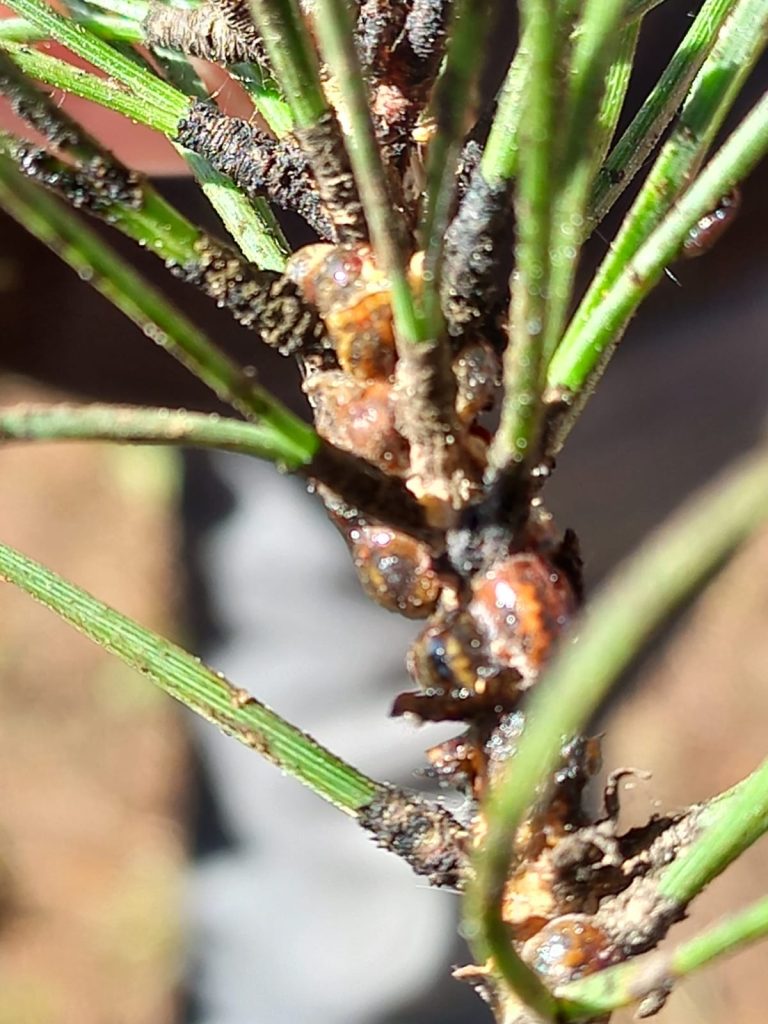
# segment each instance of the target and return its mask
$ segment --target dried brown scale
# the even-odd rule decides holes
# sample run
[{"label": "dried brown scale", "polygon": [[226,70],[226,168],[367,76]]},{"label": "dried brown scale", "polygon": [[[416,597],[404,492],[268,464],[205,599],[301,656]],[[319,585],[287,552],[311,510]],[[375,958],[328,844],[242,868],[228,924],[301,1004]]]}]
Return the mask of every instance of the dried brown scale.
[{"label": "dried brown scale", "polygon": [[474,620],[465,610],[459,609],[451,612],[440,611],[415,640],[408,653],[408,670],[422,692],[400,694],[394,701],[392,715],[412,714],[423,721],[470,721],[490,716],[495,723],[501,714],[511,709],[518,703],[520,695],[520,676],[516,670],[509,671],[490,659]]},{"label": "dried brown scale", "polygon": [[176,141],[206,159],[218,171],[228,177],[249,196],[265,196],[282,208],[293,211],[303,218],[322,238],[333,238],[334,230],[324,211],[306,158],[301,150],[291,139],[277,140],[250,122],[224,114],[211,102],[195,101],[184,119],[179,122]]},{"label": "dried brown scale", "polygon": [[387,788],[384,794],[379,796],[357,812],[358,823],[371,834],[377,845],[394,853],[406,861],[417,874],[425,875],[432,886],[462,889],[469,869],[467,852],[468,836],[462,825],[442,807],[395,788]]},{"label": "dried brown scale", "polygon": [[695,258],[709,252],[733,223],[737,216],[741,205],[741,194],[739,189],[735,187],[722,197],[717,206],[698,221],[696,225],[690,230],[683,245],[681,256],[687,259]]},{"label": "dried brown scale", "polygon": [[316,308],[323,319],[341,367],[349,376],[363,382],[379,379],[388,381],[394,370],[396,355],[393,317],[388,279],[378,266],[370,247],[366,245],[336,246],[321,243],[304,247],[289,258],[285,272],[296,284],[304,298]]},{"label": "dried brown scale", "polygon": [[551,988],[566,984],[610,966],[617,961],[618,956],[616,948],[604,931],[587,914],[565,914],[546,925],[523,945],[521,956]]},{"label": "dried brown scale", "polygon": [[[561,767],[555,771],[547,798],[519,828],[515,837],[516,863],[506,883],[502,900],[502,916],[516,941],[527,941],[545,925],[567,913],[594,913],[598,901],[587,887],[575,887],[563,878],[561,859],[558,855],[562,845],[571,842],[589,819],[582,804],[585,786],[600,768],[599,743],[593,739],[576,738],[563,748]],[[509,757],[513,755],[525,726],[524,716],[519,711],[513,716],[512,747]],[[489,756],[489,778],[493,778],[497,766]],[[589,864],[595,858],[584,847],[585,859]],[[482,835],[483,823],[481,818],[475,829]],[[568,865],[572,873],[574,865]]]},{"label": "dried brown scale", "polygon": [[354,564],[362,584],[369,596],[387,609],[412,619],[426,618],[434,611],[442,588],[442,582],[434,567],[430,551],[427,546],[401,532],[380,526],[363,524],[350,531],[349,541]]},{"label": "dried brown scale", "polygon": [[189,55],[216,62],[227,64],[243,62],[254,62],[264,66],[267,61],[265,48],[251,19],[248,7],[244,0],[206,2],[196,9],[182,9],[152,0],[141,27],[149,47],[160,47],[178,50]]},{"label": "dried brown scale", "polygon": [[[559,638],[578,608],[578,595],[568,573],[558,568],[552,559],[532,549],[504,554],[473,575],[453,604],[441,607],[412,645],[408,657],[408,670],[422,692],[399,694],[393,706],[393,715],[411,714],[425,721],[457,720],[484,725],[473,739],[483,748],[486,742],[495,742],[494,760],[506,760],[512,753],[509,739],[505,746],[492,739],[494,729],[508,721],[504,716],[517,707],[524,692],[537,681]],[[538,543],[557,550],[544,531]],[[485,752],[479,759],[485,764]]]},{"label": "dried brown scale", "polygon": [[311,374],[304,383],[303,388],[309,399],[317,432],[335,446],[358,455],[387,473],[402,475],[408,470],[408,445],[395,428],[391,385],[384,381],[361,382],[336,369]]},{"label": "dried brown scale", "polygon": [[257,332],[264,342],[284,354],[292,354],[302,349],[322,346],[326,332],[315,311],[302,298],[295,284],[283,275],[273,271],[261,270],[246,262],[233,250],[209,236],[203,236],[196,245],[197,259],[183,266],[169,265],[173,273],[198,287],[234,316],[241,323]]},{"label": "dried brown scale", "polygon": [[362,205],[339,124],[334,113],[329,110],[313,125],[296,128],[295,136],[312,169],[321,200],[336,231],[339,242],[344,243],[364,242],[368,240],[368,231]]},{"label": "dried brown scale", "polygon": [[577,602],[569,581],[550,561],[533,552],[519,552],[493,563],[487,570],[472,581],[472,595],[468,608],[484,638],[491,656],[498,663],[518,671],[525,687],[537,679],[550,656],[555,642],[574,616]]}]

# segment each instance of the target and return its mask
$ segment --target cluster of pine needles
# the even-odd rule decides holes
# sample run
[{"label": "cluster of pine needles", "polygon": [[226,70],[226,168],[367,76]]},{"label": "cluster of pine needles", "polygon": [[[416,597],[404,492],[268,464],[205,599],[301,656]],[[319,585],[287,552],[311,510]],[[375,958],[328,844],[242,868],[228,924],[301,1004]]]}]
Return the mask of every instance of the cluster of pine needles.
[{"label": "cluster of pine needles", "polygon": [[[768,455],[753,453],[669,524],[585,608],[577,539],[554,525],[541,495],[563,445],[635,311],[672,262],[710,249],[738,209],[736,187],[768,150],[768,96],[710,156],[725,118],[766,45],[768,0],[703,0],[661,77],[633,117],[624,105],[644,20],[663,0],[519,0],[517,39],[492,102],[485,104],[492,37],[511,30],[505,5],[464,0],[214,0],[170,5],[159,0],[65,0],[63,13],[41,0],[8,0],[16,16],[0,23],[0,88],[26,129],[0,135],[0,203],[240,414],[222,418],[181,410],[95,405],[16,406],[0,410],[0,437],[7,440],[93,439],[212,447],[264,458],[310,482],[347,542],[365,592],[388,610],[426,622],[407,657],[414,688],[394,698],[393,715],[461,723],[460,735],[426,752],[432,776],[464,797],[462,812],[368,778],[190,655],[11,549],[0,545],[0,577],[16,584],[186,704],[308,785],[435,884],[465,892],[465,932],[477,962],[454,972],[484,996],[499,1024],[607,1020],[614,1007],[637,1001],[644,1016],[660,1010],[678,978],[739,943],[768,932],[766,900],[675,950],[635,964],[634,957],[655,949],[695,896],[768,827],[768,765],[712,800],[621,833],[618,824],[620,771],[608,776],[601,810],[589,809],[583,791],[600,767],[600,745],[584,729],[608,690],[654,630],[764,518],[768,495]],[[172,274],[208,295],[262,343],[299,362],[313,427],[294,415],[104,242],[71,207],[111,225],[158,257]],[[201,230],[66,112],[58,91],[101,104],[169,139],[221,219],[228,239]],[[580,251],[630,185],[636,194],[591,283],[576,293]],[[274,208],[303,217],[317,241],[291,253]],[[222,76],[245,95],[253,112],[246,120],[227,112]]]}]

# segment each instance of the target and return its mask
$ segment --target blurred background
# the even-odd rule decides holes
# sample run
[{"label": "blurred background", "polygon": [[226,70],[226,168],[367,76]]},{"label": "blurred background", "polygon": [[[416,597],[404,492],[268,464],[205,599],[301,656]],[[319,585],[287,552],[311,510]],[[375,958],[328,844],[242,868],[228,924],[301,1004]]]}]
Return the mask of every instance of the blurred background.
[{"label": "blurred background", "polygon": [[[377,850],[343,816],[185,712],[26,598],[3,586],[0,590],[0,1024],[471,1024],[489,1019],[481,1003],[447,974],[468,956],[456,938],[457,896],[427,889],[400,863]],[[422,751],[441,737],[435,726],[418,730],[386,717],[391,699],[405,685],[404,652],[416,629],[364,600],[340,539],[299,483],[237,456],[59,444],[4,447],[0,452],[0,536],[139,621],[175,637],[363,770],[399,784],[421,787]],[[562,458],[546,497],[561,526],[577,529],[592,587],[694,488],[765,435],[768,388],[768,187],[764,166],[745,188],[741,216],[710,256],[674,267],[637,318]],[[709,796],[743,777],[764,757],[768,713],[768,535],[755,540],[660,640],[624,685],[603,723],[606,770],[629,764],[653,772],[651,781],[627,785],[626,823]],[[0,216],[0,401],[82,399],[215,409],[212,396],[14,223]],[[661,1019],[679,1024],[763,1024],[767,991],[760,947],[693,977],[672,999]],[[264,351],[205,299],[166,277],[156,262],[110,239],[287,403],[307,414],[292,365]],[[675,941],[765,892],[768,869],[759,844],[698,901],[693,917],[672,932]],[[687,25],[691,5],[669,0],[649,18],[633,103],[639,103]],[[90,125],[119,141],[122,157],[156,172],[172,170],[167,151],[89,107]],[[193,218],[217,227],[193,185],[167,176],[160,187]],[[763,67],[733,113],[733,124],[766,82]],[[600,258],[607,242],[596,237],[587,249],[585,271]],[[286,222],[295,245],[307,241],[298,223]]]}]

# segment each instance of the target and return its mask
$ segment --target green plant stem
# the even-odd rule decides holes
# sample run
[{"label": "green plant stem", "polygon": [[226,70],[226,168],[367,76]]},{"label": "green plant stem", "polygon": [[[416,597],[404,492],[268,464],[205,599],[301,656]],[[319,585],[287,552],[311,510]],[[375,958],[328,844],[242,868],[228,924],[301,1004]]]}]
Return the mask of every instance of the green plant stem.
[{"label": "green plant stem", "polygon": [[[128,19],[140,24],[146,16],[149,8],[148,0],[88,0],[91,7],[103,10],[112,15],[117,15]],[[189,6],[187,3],[181,6]]]},{"label": "green plant stem", "polygon": [[626,1006],[656,991],[668,992],[678,980],[726,954],[732,954],[742,946],[768,936],[768,899],[763,899],[742,912],[727,918],[678,947],[670,954],[654,954],[635,963],[622,964],[563,987],[558,992],[561,1020],[583,1020],[597,1017],[621,1006]]},{"label": "green plant stem", "polygon": [[672,971],[676,978],[684,976],[725,954],[734,952],[737,948],[768,935],[768,899],[763,899],[741,913],[731,916],[682,945],[671,955]]},{"label": "green plant stem", "polygon": [[313,431],[285,409],[256,383],[245,379],[240,368],[214,346],[211,341],[126,262],[113,251],[75,215],[23,176],[8,158],[0,155],[0,202],[13,217],[51,249],[141,328],[144,333],[190,369],[221,398],[248,416],[269,422],[271,428],[279,433],[288,450],[304,452],[308,462],[314,455],[320,443]]},{"label": "green plant stem", "polygon": [[675,259],[690,229],[739,181],[749,173],[768,151],[768,95],[765,95],[730,137],[689,189],[675,204],[664,220],[635,254],[629,258],[608,292],[585,320],[568,333],[549,366],[548,381],[551,388],[565,390],[575,396],[571,413],[559,432],[554,445],[555,450],[560,447],[577,413],[588,396],[588,389],[593,384],[598,368],[604,366],[607,355],[620,338],[630,318],[668,264]]},{"label": "green plant stem", "polygon": [[564,112],[564,140],[561,159],[561,178],[555,195],[550,252],[551,267],[546,324],[542,346],[544,364],[548,363],[560,339],[571,296],[576,267],[583,237],[587,198],[594,174],[596,158],[603,144],[603,133],[599,115],[608,74],[622,38],[620,26],[624,0],[586,0],[582,16],[577,26],[568,77],[568,89]]},{"label": "green plant stem", "polygon": [[[143,36],[138,24],[122,17],[94,14],[77,20],[89,31],[108,42],[141,43]],[[46,40],[47,36],[29,22],[21,18],[0,19],[0,40],[30,44]]]},{"label": "green plant stem", "polygon": [[367,92],[353,38],[352,25],[346,0],[316,0],[315,27],[323,57],[340,88],[340,103],[346,116],[349,130],[348,150],[376,254],[389,277],[392,299],[392,306],[398,343],[403,345],[431,340],[416,310],[406,272],[403,241],[404,227],[396,211],[387,186],[386,173],[372,123]]},{"label": "green plant stem", "polygon": [[658,82],[599,170],[590,200],[587,229],[588,233],[601,222],[648,158],[680,107],[692,82],[715,44],[724,21],[734,6],[734,0],[706,0]]},{"label": "green plant stem", "polygon": [[[311,445],[302,442],[302,437],[285,431],[285,411],[277,403],[255,423],[226,418],[213,414],[192,413],[184,410],[102,405],[77,406],[68,404],[45,406],[26,403],[9,407],[0,407],[0,442],[11,440],[49,441],[62,440],[104,440],[135,444],[174,445],[220,449],[248,455],[278,463],[286,472],[294,471],[306,465],[314,453]],[[274,414],[276,420],[274,428],[270,421]]]},{"label": "green plant stem", "polygon": [[297,126],[310,128],[327,112],[328,107],[321,84],[318,62],[300,12],[295,0],[253,0],[252,5],[254,19],[266,46],[273,68],[290,107]]},{"label": "green plant stem", "polygon": [[[523,37],[511,63],[498,97],[496,111],[481,159],[480,166],[484,180],[492,185],[511,180],[517,171],[517,135],[521,109],[520,102],[528,70],[529,46]],[[638,36],[641,17],[664,0],[631,0],[623,17],[624,31],[620,51],[608,76],[605,99],[600,117],[608,142],[613,132],[607,130],[618,118],[631,71],[634,46],[629,40]]]},{"label": "green plant stem", "polygon": [[68,62],[22,45],[0,39],[0,45],[26,74],[38,81],[97,103],[168,136],[175,134],[179,120],[186,112],[190,102],[185,98],[170,111],[167,106],[155,103],[153,98],[126,90],[116,83],[75,67]]},{"label": "green plant stem", "polygon": [[8,5],[13,11],[27,20],[47,38],[51,38],[67,46],[70,50],[127,87],[137,100],[152,106],[177,122],[186,112],[189,102],[183,94],[79,24],[59,14],[44,0],[12,0]]},{"label": "green plant stem", "polygon": [[368,803],[384,789],[318,744],[310,737],[285,721],[275,713],[182,649],[107,606],[81,589],[63,580],[54,573],[9,547],[0,544],[0,578],[18,587],[98,644],[144,675],[170,695],[229,735],[255,750],[312,789],[324,799],[351,815]]},{"label": "green plant stem", "polygon": [[467,892],[465,932],[481,962],[490,952],[507,982],[516,989],[517,976],[508,970],[510,942],[502,917],[501,899],[514,857],[513,837],[535,801],[541,797],[541,780],[551,775],[559,761],[563,740],[579,733],[617,679],[672,611],[697,590],[737,545],[768,518],[768,453],[761,451],[746,458],[693,499],[663,527],[659,529],[598,593],[574,630],[578,643],[565,641],[558,656],[532,694],[527,710],[527,726],[516,755],[510,761],[501,780],[490,792],[485,807],[486,839],[475,855],[475,879]]},{"label": "green plant stem", "polygon": [[[511,181],[517,173],[518,145],[518,133],[522,110],[523,98],[528,87],[527,82],[530,70],[531,46],[528,37],[522,32],[517,50],[509,67],[497,99],[496,109],[480,162],[480,169],[483,179],[493,188],[498,188],[502,183]],[[569,35],[582,0],[560,0],[555,21],[563,42]]]},{"label": "green plant stem", "polygon": [[477,98],[478,77],[484,61],[485,42],[494,5],[490,2],[479,4],[472,0],[458,0],[452,14],[447,51],[442,69],[437,81],[432,105],[436,119],[436,130],[427,154],[424,209],[420,231],[424,260],[422,303],[426,336],[433,338],[440,337],[444,331],[439,289],[445,236],[455,195],[456,171],[462,140],[474,118]]},{"label": "green plant stem", "polygon": [[255,63],[238,63],[229,67],[229,71],[242,84],[258,111],[277,138],[282,138],[292,130],[295,122],[289,106],[275,84]]},{"label": "green plant stem", "polygon": [[[490,465],[497,474],[513,472],[527,461],[540,423],[540,402],[544,336],[546,331],[550,273],[550,244],[556,173],[552,141],[555,136],[556,96],[561,37],[552,27],[557,23],[557,8],[553,0],[521,0],[521,35],[530,46],[530,61],[522,107],[522,125],[527,133],[519,152],[518,187],[515,202],[517,225],[516,272],[512,285],[509,343],[504,359],[504,398],[500,425],[490,451]],[[546,987],[512,947],[500,909],[503,881],[496,875],[491,886],[470,889],[481,893],[483,912],[470,912],[468,937],[474,942],[480,963],[490,955],[496,971],[522,1002],[546,1020],[553,1019],[554,1001]],[[481,871],[486,862],[484,858],[477,863]],[[504,855],[509,855],[508,843],[504,845]]]},{"label": "green plant stem", "polygon": [[666,868],[659,878],[659,892],[662,897],[684,906],[743,852],[768,830],[768,761],[765,761],[754,773],[709,804],[700,816],[698,838]]},{"label": "green plant stem", "polygon": [[205,159],[183,147],[179,147],[193,174],[227,230],[248,261],[263,269],[280,271],[284,269],[289,252],[289,246],[271,208],[266,200],[262,198],[251,200],[227,177],[214,170]]},{"label": "green plant stem", "polygon": [[606,154],[613,138],[624,104],[634,65],[635,55],[642,21],[637,20],[621,28],[617,52],[606,76],[605,92],[597,117],[597,127],[595,143],[593,147],[592,178],[596,176],[604,162]]},{"label": "green plant stem", "polygon": [[[149,183],[139,179],[133,183],[128,171],[113,163],[111,156],[93,139],[75,125],[72,133],[65,136],[68,141],[59,144],[75,157],[100,167],[114,167],[125,172],[127,182],[132,182],[131,199],[116,197],[113,201],[103,200],[99,213],[123,233],[137,241],[163,260],[183,265],[195,257],[195,247],[202,233],[160,195]],[[0,154],[17,162],[21,159],[28,148],[26,143],[0,132]],[[53,174],[59,169],[62,178],[72,174],[72,165],[53,157],[46,157],[47,166]],[[35,94],[38,101],[57,115],[55,104],[40,94]],[[70,122],[65,117],[60,123],[65,131]],[[0,54],[0,70],[2,66],[2,54]]]},{"label": "green plant stem", "polygon": [[552,141],[555,136],[556,114],[556,94],[560,38],[551,28],[556,21],[556,6],[553,0],[525,0],[521,5],[521,35],[530,47],[530,62],[522,108],[525,139],[519,153],[518,187],[515,202],[517,227],[516,272],[513,279],[508,346],[504,358],[504,396],[500,425],[490,451],[489,462],[492,472],[498,473],[522,466],[530,456],[541,419],[540,395],[543,367],[543,342],[546,329],[551,264],[550,245],[556,171]]},{"label": "green plant stem", "polygon": [[518,142],[518,131],[521,112],[521,102],[528,74],[530,55],[528,42],[523,35],[508,70],[498,98],[496,111],[481,158],[480,167],[484,180],[493,186],[512,179],[517,172]]}]

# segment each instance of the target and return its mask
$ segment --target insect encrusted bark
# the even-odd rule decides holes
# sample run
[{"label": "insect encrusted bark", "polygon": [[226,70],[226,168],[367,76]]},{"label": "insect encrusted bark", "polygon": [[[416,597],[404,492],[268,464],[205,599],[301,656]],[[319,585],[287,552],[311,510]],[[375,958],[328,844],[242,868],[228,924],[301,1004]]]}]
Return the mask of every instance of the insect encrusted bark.
[{"label": "insect encrusted bark", "polygon": [[279,140],[249,121],[226,115],[210,102],[195,101],[186,117],[179,122],[177,136],[179,143],[207,159],[214,168],[227,176],[249,196],[265,196],[282,208],[297,213],[323,238],[335,240],[335,230],[324,209],[305,153],[290,137]]}]

